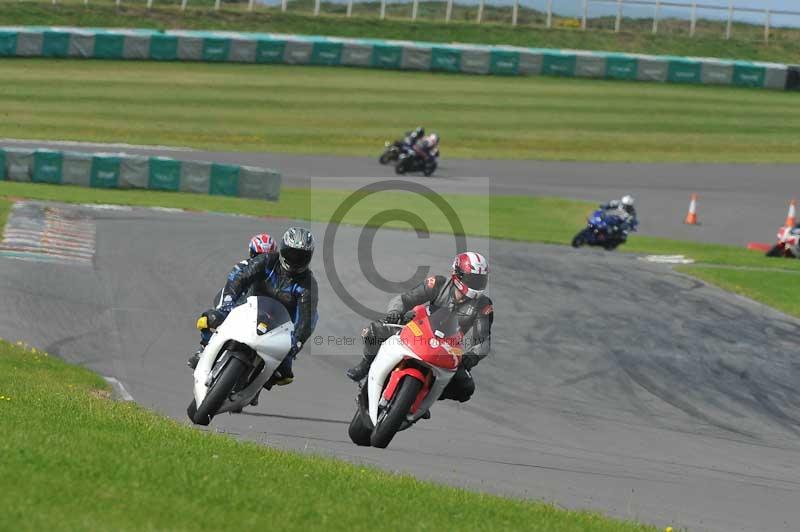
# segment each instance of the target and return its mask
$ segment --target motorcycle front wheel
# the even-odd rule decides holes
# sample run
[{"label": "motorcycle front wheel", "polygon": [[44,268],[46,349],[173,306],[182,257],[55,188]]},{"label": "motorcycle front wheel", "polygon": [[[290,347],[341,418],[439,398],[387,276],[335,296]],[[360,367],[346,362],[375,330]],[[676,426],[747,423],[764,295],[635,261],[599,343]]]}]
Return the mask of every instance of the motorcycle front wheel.
[{"label": "motorcycle front wheel", "polygon": [[394,396],[387,406],[383,416],[378,422],[371,434],[371,446],[379,448],[386,448],[393,438],[405,420],[422,386],[421,382],[415,378],[406,376],[402,379]]},{"label": "motorcycle front wheel", "polygon": [[388,149],[380,156],[379,161],[380,164],[385,165],[392,161],[396,159],[396,153],[392,148]]},{"label": "motorcycle front wheel", "polygon": [[243,362],[234,357],[230,357],[225,367],[206,395],[202,403],[196,407],[196,401],[192,401],[187,411],[192,422],[199,425],[207,426],[231,392],[246,368]]}]

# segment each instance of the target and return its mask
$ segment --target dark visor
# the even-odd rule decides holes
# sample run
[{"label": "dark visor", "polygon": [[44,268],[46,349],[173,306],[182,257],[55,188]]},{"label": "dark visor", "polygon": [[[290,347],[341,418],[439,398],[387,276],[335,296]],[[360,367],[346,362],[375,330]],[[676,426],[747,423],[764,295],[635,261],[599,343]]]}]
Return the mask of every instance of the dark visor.
[{"label": "dark visor", "polygon": [[281,252],[281,254],[286,262],[292,267],[299,268],[307,266],[311,259],[313,251],[285,247]]},{"label": "dark visor", "polygon": [[462,283],[463,283],[469,288],[475,290],[484,290],[487,284],[488,279],[488,275],[484,274],[477,274],[465,273],[461,278]]}]

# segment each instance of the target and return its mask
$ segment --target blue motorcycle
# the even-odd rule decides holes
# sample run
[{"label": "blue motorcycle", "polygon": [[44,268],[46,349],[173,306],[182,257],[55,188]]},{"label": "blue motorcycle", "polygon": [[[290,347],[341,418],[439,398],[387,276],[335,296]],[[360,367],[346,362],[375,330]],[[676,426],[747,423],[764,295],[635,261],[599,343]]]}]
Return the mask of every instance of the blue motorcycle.
[{"label": "blue motorcycle", "polygon": [[626,242],[629,232],[636,230],[636,223],[635,218],[631,224],[626,222],[621,218],[609,213],[602,209],[598,209],[587,218],[587,227],[578,233],[572,240],[572,246],[576,248],[585,245],[602,247],[607,250],[612,250]]}]

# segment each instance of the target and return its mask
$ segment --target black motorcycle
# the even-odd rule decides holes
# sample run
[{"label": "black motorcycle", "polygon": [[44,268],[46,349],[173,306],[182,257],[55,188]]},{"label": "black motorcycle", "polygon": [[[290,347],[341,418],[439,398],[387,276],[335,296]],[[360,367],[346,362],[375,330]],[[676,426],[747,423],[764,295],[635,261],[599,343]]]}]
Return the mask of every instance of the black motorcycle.
[{"label": "black motorcycle", "polygon": [[425,158],[412,151],[400,154],[395,170],[398,175],[402,175],[411,172],[422,172],[426,177],[432,175],[435,171],[437,167],[437,161],[436,157]]}]

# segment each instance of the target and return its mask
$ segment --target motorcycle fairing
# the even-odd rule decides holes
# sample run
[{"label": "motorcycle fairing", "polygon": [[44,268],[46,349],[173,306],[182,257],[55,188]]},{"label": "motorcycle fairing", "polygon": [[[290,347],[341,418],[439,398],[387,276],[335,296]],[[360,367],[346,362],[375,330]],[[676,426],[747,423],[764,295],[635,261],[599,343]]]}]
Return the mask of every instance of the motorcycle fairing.
[{"label": "motorcycle fairing", "polygon": [[263,359],[265,366],[257,378],[246,387],[235,394],[222,405],[218,411],[220,413],[246,406],[271,376],[291,349],[291,338],[294,327],[290,320],[272,329],[261,332],[265,313],[263,303],[259,313],[259,300],[264,298],[250,296],[245,303],[234,308],[222,324],[211,338],[202,355],[194,372],[194,392],[196,403],[200,406],[208,391],[208,386],[213,382],[209,378],[214,366],[226,343],[232,340],[249,346]]},{"label": "motorcycle fairing", "polygon": [[408,417],[408,421],[413,422],[420,418],[432,405],[441,394],[454,375],[456,371],[437,367],[425,362],[418,356],[395,335],[384,342],[371,366],[367,380],[369,416],[373,426],[377,424],[379,404],[381,400],[384,386],[391,372],[406,358],[417,359],[433,373],[433,381],[425,398],[419,403],[416,411]]}]

